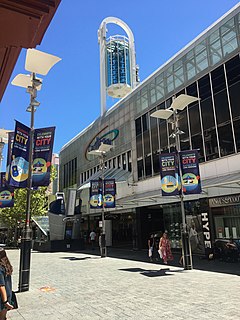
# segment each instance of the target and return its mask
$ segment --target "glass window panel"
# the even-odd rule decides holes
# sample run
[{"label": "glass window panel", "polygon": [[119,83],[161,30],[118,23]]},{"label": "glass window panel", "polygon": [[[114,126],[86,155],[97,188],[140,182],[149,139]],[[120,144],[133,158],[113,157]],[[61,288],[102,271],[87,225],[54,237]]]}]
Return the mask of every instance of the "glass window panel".
[{"label": "glass window panel", "polygon": [[225,156],[234,153],[234,144],[233,137],[232,128],[230,124],[229,124],[222,126],[218,127],[218,135],[219,139],[220,151],[221,156]]},{"label": "glass window panel", "polygon": [[190,85],[186,88],[187,94],[193,96],[197,97],[198,96],[197,91],[197,85],[195,81],[194,83]]},{"label": "glass window panel", "polygon": [[144,155],[148,155],[150,152],[150,135],[149,131],[145,131],[143,134],[144,150]]},{"label": "glass window panel", "polygon": [[211,77],[212,83],[213,93],[216,93],[224,89],[226,89],[226,84],[224,70],[223,65],[221,65],[221,66],[217,68],[213,71],[211,73]]},{"label": "glass window panel", "polygon": [[238,54],[237,56],[236,56],[227,62],[226,61],[225,67],[226,65],[226,72],[228,84],[230,86],[239,81],[240,81],[240,59]]},{"label": "glass window panel", "polygon": [[189,133],[188,126],[187,111],[186,108],[183,112],[182,110],[179,116],[179,129],[184,132],[180,135],[180,137],[181,150],[186,150],[190,149],[190,147]]},{"label": "glass window panel", "polygon": [[159,155],[158,153],[154,154],[153,155],[153,169],[154,173],[159,173],[160,171]]},{"label": "glass window panel", "polygon": [[[150,123],[151,137],[152,151],[154,152],[159,150],[158,127],[158,122],[157,118],[151,117],[150,115]],[[150,114],[156,111],[156,108],[155,108],[150,111]]]},{"label": "glass window panel", "polygon": [[234,23],[234,18],[233,18],[226,23],[220,28],[222,37],[222,41],[223,51],[224,56],[225,56],[233,51],[238,47],[237,40],[237,36]]},{"label": "glass window panel", "polygon": [[158,100],[162,99],[165,95],[164,87],[164,83],[163,74],[160,74],[156,79],[156,96],[157,100]]},{"label": "glass window panel", "polygon": [[141,106],[141,99],[140,98],[136,100],[136,107],[137,113],[140,113],[142,109]]},{"label": "glass window panel", "polygon": [[152,169],[151,160],[151,156],[147,156],[145,159],[145,172],[146,176],[152,176]]},{"label": "glass window panel", "polygon": [[210,59],[211,65],[214,65],[222,59],[222,51],[220,39],[219,30],[217,30],[209,36],[209,40],[210,46],[209,45],[210,51]]},{"label": "glass window panel", "polygon": [[150,99],[150,103],[153,104],[156,102],[156,92],[155,83],[154,81],[149,84]]},{"label": "glass window panel", "polygon": [[238,153],[240,150],[240,120],[236,120],[234,121],[233,122],[235,137],[236,145]]},{"label": "glass window panel", "polygon": [[144,172],[143,161],[142,159],[137,161],[138,176],[138,180],[142,179],[144,175]]},{"label": "glass window panel", "polygon": [[142,139],[142,136],[140,135],[136,137],[136,142],[137,154],[137,158],[142,157],[143,155]]},{"label": "glass window panel", "polygon": [[208,66],[208,58],[207,54],[206,41],[203,41],[203,42],[195,47],[195,53],[196,67],[198,71],[199,72],[207,68]]},{"label": "glass window panel", "polygon": [[215,126],[214,117],[213,109],[212,100],[213,99],[209,98],[202,101],[200,101],[201,111],[202,117],[202,121],[204,130],[211,128]]},{"label": "glass window panel", "polygon": [[203,143],[202,135],[201,133],[196,135],[195,135],[191,137],[192,147],[192,149],[199,149],[199,162],[204,162],[205,160],[204,156]]},{"label": "glass window panel", "polygon": [[141,110],[143,110],[147,108],[148,106],[148,97],[147,88],[145,88],[142,90],[141,101]]},{"label": "glass window panel", "polygon": [[131,151],[128,151],[127,154],[128,169],[129,172],[133,171],[132,170],[132,160]]},{"label": "glass window panel", "polygon": [[217,123],[220,124],[225,122],[230,121],[230,114],[228,100],[227,96],[227,92],[228,91],[224,90],[214,95],[215,110],[216,114]]},{"label": "glass window panel", "polygon": [[210,160],[214,159],[219,158],[218,148],[217,143],[216,133],[215,129],[211,130],[204,131],[204,139],[205,143],[206,157],[207,161]]},{"label": "glass window panel", "polygon": [[177,61],[174,65],[174,82],[175,88],[179,87],[180,86],[184,83],[184,78],[183,65],[182,60]]},{"label": "glass window panel", "polygon": [[240,116],[240,109],[239,105],[240,97],[240,80],[239,82],[229,87],[229,93],[231,106],[232,114],[233,119]]},{"label": "glass window panel", "polygon": [[161,150],[166,150],[168,148],[168,144],[167,129],[166,121],[160,121],[159,129],[160,131],[160,146]]},{"label": "glass window panel", "polygon": [[135,123],[136,135],[137,136],[141,134],[142,132],[142,130],[141,117],[137,119],[136,119]]},{"label": "glass window panel", "polygon": [[174,90],[174,85],[173,70],[173,66],[171,66],[168,70],[167,69],[165,73],[166,75],[166,92],[168,93]]},{"label": "glass window panel", "polygon": [[203,100],[207,98],[211,97],[211,89],[209,76],[208,74],[205,76],[200,79],[199,79],[198,83],[199,87],[199,95],[202,101]]},{"label": "glass window panel", "polygon": [[[172,97],[166,100],[166,109],[170,107],[172,103]],[[161,109],[161,108],[160,107],[160,109]]]},{"label": "glass window panel", "polygon": [[193,50],[191,50],[186,56],[186,65],[187,79],[189,80],[193,78],[196,74],[196,68],[194,54]]},{"label": "glass window panel", "polygon": [[144,114],[142,117],[142,124],[143,132],[147,130],[148,130],[149,125],[148,124],[148,114]]},{"label": "glass window panel", "polygon": [[200,132],[201,132],[200,117],[200,115],[198,103],[196,103],[189,107],[189,112],[190,130],[192,135],[194,135]]}]

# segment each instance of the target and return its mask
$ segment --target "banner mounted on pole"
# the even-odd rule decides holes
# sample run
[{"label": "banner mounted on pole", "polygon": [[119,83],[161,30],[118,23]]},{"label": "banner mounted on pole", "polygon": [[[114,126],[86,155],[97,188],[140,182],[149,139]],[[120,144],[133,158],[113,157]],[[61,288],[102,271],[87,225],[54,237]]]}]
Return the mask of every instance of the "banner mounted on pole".
[{"label": "banner mounted on pole", "polygon": [[51,167],[52,155],[54,139],[55,127],[50,127],[48,128],[34,129],[34,142],[33,159],[32,182],[32,187],[44,186],[48,186],[50,183],[50,177]]},{"label": "banner mounted on pole", "polygon": [[91,180],[90,183],[90,208],[93,209],[98,209],[102,208],[103,201],[102,200],[102,180],[100,179],[98,180]]},{"label": "banner mounted on pole", "polygon": [[104,207],[107,208],[115,208],[115,202],[116,188],[115,179],[105,179],[104,182]]},{"label": "banner mounted on pole", "polygon": [[160,170],[161,182],[162,196],[172,196],[179,195],[181,191],[181,187],[179,175],[179,170],[177,154],[175,153],[169,153],[167,154],[160,154]]},{"label": "banner mounted on pole", "polygon": [[202,190],[201,189],[201,185],[199,169],[198,154],[198,150],[189,150],[185,151],[182,151],[179,153],[180,157],[180,162],[182,174],[183,192],[184,195],[193,194],[200,194]]},{"label": "banner mounted on pole", "polygon": [[10,172],[10,166],[11,162],[12,150],[14,138],[14,132],[8,132],[8,146],[7,153],[6,170],[6,181],[9,182]]},{"label": "banner mounted on pole", "polygon": [[13,188],[7,186],[6,179],[6,174],[5,172],[1,172],[0,175],[0,208],[13,207],[14,203],[14,192]]},{"label": "banner mounted on pole", "polygon": [[27,188],[28,171],[29,163],[28,161],[29,157],[29,144],[30,128],[17,121],[16,122],[14,135],[13,144],[11,158],[11,162],[9,168],[9,177],[8,181],[10,186],[17,188]]}]

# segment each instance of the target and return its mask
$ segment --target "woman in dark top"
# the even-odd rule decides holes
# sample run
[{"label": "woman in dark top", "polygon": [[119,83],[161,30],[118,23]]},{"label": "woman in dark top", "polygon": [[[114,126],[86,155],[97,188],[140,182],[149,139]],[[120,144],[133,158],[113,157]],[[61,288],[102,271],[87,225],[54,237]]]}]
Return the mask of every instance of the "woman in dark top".
[{"label": "woman in dark top", "polygon": [[13,306],[11,305],[12,291],[12,282],[11,277],[13,269],[8,258],[4,249],[0,247],[0,320],[5,320],[6,318],[7,311],[13,309]]}]

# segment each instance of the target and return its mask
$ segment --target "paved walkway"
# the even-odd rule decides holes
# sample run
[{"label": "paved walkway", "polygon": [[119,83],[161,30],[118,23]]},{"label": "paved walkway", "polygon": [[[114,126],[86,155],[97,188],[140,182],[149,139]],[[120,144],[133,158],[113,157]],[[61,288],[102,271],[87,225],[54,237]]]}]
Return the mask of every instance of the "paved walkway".
[{"label": "paved walkway", "polygon": [[[43,320],[72,319],[77,320],[114,319],[135,319],[139,320],[152,319],[182,320],[188,319],[193,320],[197,319],[206,320],[239,320],[239,307],[240,277],[235,275],[197,270],[184,271],[181,268],[124,259],[112,258],[103,258],[85,253],[46,253],[32,252],[30,291],[17,294],[20,309],[8,312],[8,318],[12,320]],[[9,250],[8,255],[14,267],[13,284],[17,290],[19,258],[19,250]]]}]

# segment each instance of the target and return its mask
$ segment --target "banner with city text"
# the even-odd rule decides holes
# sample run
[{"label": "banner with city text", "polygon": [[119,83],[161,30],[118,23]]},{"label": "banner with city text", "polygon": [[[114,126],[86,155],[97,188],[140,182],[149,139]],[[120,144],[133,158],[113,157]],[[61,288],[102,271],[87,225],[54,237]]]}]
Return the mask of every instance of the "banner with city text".
[{"label": "banner with city text", "polygon": [[12,150],[14,138],[14,132],[8,132],[8,146],[7,153],[6,170],[6,180],[9,184],[9,180],[10,176],[9,174],[10,172],[10,168],[11,160]]},{"label": "banner with city text", "polygon": [[8,186],[6,180],[6,174],[5,172],[1,172],[0,175],[0,208],[13,207],[14,203],[14,190],[13,188]]},{"label": "banner with city text", "polygon": [[198,154],[198,150],[188,150],[186,151],[182,151],[179,153],[180,157],[180,162],[182,174],[182,180],[183,188],[182,186],[183,194],[187,195],[190,194],[197,194],[201,193],[201,185],[199,169]]},{"label": "banner with city text", "polygon": [[179,176],[179,172],[178,159],[176,153],[169,153],[167,154],[160,154],[160,170],[161,182],[162,196],[172,196],[179,195],[181,191],[181,188]]},{"label": "banner with city text", "polygon": [[30,128],[17,121],[16,120],[12,151],[10,159],[9,172],[9,180],[8,178],[9,185],[15,188],[23,188],[27,187],[28,172],[29,160],[29,144]]},{"label": "banner with city text", "polygon": [[90,183],[90,208],[93,209],[98,209],[102,208],[103,201],[102,200],[102,180],[100,179],[96,180],[91,180]]},{"label": "banner with city text", "polygon": [[32,186],[35,187],[44,186],[48,186],[50,183],[51,163],[52,159],[53,145],[54,141],[55,127],[50,127],[46,128],[34,129],[34,147],[33,154],[32,177]]},{"label": "banner with city text", "polygon": [[116,188],[115,179],[105,179],[104,182],[104,207],[107,208],[115,208],[115,202]]}]

